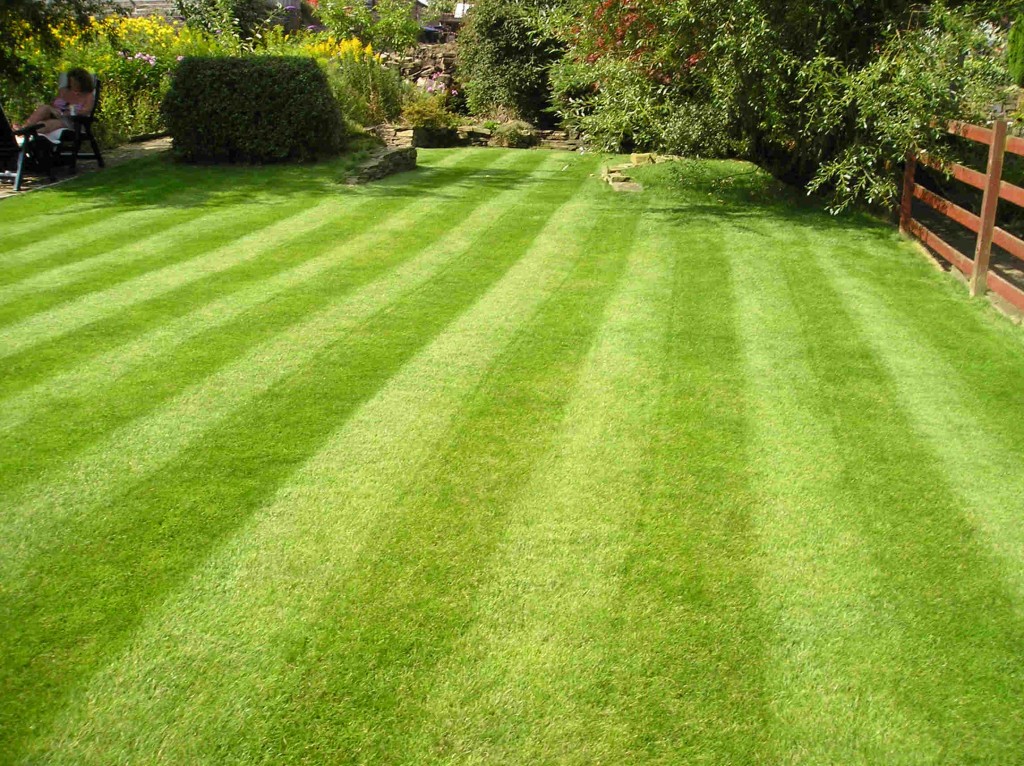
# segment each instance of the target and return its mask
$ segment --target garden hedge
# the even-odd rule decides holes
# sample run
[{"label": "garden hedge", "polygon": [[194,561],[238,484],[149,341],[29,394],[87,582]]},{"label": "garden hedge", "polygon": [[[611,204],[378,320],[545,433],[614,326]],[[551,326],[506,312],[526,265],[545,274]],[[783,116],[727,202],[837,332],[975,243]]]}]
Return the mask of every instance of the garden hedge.
[{"label": "garden hedge", "polygon": [[313,159],[338,153],[343,147],[345,134],[341,109],[320,66],[313,58],[253,56],[249,57],[188,57],[180,62],[162,106],[163,115],[177,154],[189,162],[246,162],[257,163]]}]

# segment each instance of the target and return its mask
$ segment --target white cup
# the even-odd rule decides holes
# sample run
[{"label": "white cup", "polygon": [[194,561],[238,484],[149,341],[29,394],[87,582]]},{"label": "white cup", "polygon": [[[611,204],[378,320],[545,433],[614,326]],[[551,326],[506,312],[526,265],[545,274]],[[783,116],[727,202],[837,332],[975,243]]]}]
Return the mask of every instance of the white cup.
[{"label": "white cup", "polygon": [[71,103],[70,108],[70,114],[73,118],[77,115],[77,105]]}]

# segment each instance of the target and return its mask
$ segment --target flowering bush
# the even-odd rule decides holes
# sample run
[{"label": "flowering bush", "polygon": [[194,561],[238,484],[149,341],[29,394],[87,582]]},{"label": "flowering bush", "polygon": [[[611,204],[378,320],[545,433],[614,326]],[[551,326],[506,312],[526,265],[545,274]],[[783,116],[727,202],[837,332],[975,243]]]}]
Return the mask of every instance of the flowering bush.
[{"label": "flowering bush", "polygon": [[395,119],[401,111],[404,87],[398,72],[385,66],[371,45],[364,45],[356,38],[338,41],[328,37],[326,42],[319,44],[328,48],[325,65],[332,88],[341,105],[346,118],[349,122],[365,126],[378,124]]},{"label": "flowering bush", "polygon": [[55,35],[60,48],[54,53],[32,40],[27,40],[19,53],[40,75],[32,80],[32,87],[25,88],[11,110],[16,113],[27,113],[35,103],[52,100],[60,73],[74,67],[80,67],[97,74],[101,81],[101,118],[97,123],[99,138],[104,144],[116,144],[136,135],[158,132],[162,127],[158,107],[169,85],[171,73],[185,55],[222,55],[225,51],[217,38],[189,27],[179,27],[159,17],[132,18],[115,15],[93,20],[87,27],[58,30]]},{"label": "flowering bush", "polygon": [[175,24],[160,17],[132,18],[116,15],[91,20],[87,25],[53,30],[58,47],[53,50],[26,32],[17,51],[25,70],[32,73],[19,84],[4,84],[5,107],[12,115],[25,116],[39,103],[50,101],[56,92],[59,73],[78,66],[97,74],[102,82],[101,119],[96,123],[100,141],[110,146],[132,137],[164,130],[159,108],[180,61],[186,57],[215,57],[238,55],[306,56],[317,60],[322,65],[350,123],[370,125],[396,118],[401,110],[403,87],[398,73],[386,67],[372,47],[354,38],[340,38],[323,31],[300,30],[289,32],[281,27],[270,27],[241,47],[235,34],[214,35],[195,26]]},{"label": "flowering bush", "polygon": [[320,0],[316,6],[318,15],[333,33],[341,37],[357,36],[372,43],[378,50],[401,51],[412,47],[417,41],[420,31],[419,23],[413,16],[412,12],[415,0],[379,0],[370,8],[366,3],[349,0]]}]

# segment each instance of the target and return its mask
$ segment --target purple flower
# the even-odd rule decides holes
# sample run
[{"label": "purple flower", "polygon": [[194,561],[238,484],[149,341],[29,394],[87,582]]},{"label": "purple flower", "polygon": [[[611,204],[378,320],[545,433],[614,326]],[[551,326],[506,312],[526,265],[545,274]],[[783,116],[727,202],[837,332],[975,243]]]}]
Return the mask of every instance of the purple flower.
[{"label": "purple flower", "polygon": [[316,26],[314,25],[309,25],[306,27],[308,31],[316,31]]},{"label": "purple flower", "polygon": [[182,55],[178,55],[175,59],[179,62],[183,60],[184,58],[184,56]]},{"label": "purple flower", "polygon": [[296,11],[297,7],[293,5],[287,5],[289,6],[285,6],[284,10],[287,11]]}]

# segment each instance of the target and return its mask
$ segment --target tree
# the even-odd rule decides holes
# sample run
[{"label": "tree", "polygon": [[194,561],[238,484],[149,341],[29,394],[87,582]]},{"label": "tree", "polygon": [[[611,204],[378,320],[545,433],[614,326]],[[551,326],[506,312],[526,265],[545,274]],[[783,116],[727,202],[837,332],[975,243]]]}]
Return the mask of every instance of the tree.
[{"label": "tree", "polygon": [[948,118],[981,119],[1009,80],[1000,51],[1005,29],[997,22],[1007,3],[961,3],[952,8],[940,1],[922,3],[909,0],[734,0],[726,4],[715,0],[577,0],[576,13],[562,32],[571,43],[571,64],[576,67],[577,79],[558,74],[560,111],[611,147],[616,135],[645,148],[665,148],[672,136],[658,127],[674,119],[678,124],[676,147],[718,147],[737,150],[788,181],[832,194],[837,208],[858,200],[884,205],[894,197],[901,160],[914,147],[939,147],[940,125]]}]

